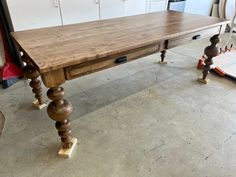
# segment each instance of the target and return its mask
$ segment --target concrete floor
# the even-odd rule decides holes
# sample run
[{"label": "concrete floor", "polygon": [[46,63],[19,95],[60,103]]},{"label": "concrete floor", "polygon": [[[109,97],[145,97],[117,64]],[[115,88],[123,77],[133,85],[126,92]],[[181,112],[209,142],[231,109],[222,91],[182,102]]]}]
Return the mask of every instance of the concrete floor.
[{"label": "concrete floor", "polygon": [[56,152],[59,147],[59,139],[52,120],[47,117],[46,109],[40,111],[32,108],[31,104],[33,97],[26,81],[21,81],[6,90],[0,90],[0,108],[6,116],[6,123],[4,133],[0,140],[0,177],[50,177],[54,176],[61,177],[199,177],[235,177],[236,171],[236,85],[234,81],[221,78],[210,73],[211,82],[207,85],[203,85],[196,82],[196,78],[201,75],[201,71],[196,70],[196,64],[205,46],[209,44],[208,40],[202,40],[191,44],[168,51],[167,58],[169,62],[166,66],[157,64],[160,55],[154,55],[123,65],[93,74],[68,82],[64,86],[67,94],[66,98],[72,102],[74,107],[74,112],[71,118],[73,133],[79,140],[79,144],[71,159],[58,158]]}]

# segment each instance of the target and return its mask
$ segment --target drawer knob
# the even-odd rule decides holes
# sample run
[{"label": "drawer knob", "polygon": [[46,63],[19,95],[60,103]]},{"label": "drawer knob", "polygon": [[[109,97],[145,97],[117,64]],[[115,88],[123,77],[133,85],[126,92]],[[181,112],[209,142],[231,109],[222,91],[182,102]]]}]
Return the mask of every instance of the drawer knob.
[{"label": "drawer knob", "polygon": [[193,40],[197,40],[197,39],[201,38],[201,35],[196,35],[192,37]]},{"label": "drawer knob", "polygon": [[123,56],[118,58],[115,60],[116,65],[117,64],[123,63],[128,61],[128,60],[127,56]]}]

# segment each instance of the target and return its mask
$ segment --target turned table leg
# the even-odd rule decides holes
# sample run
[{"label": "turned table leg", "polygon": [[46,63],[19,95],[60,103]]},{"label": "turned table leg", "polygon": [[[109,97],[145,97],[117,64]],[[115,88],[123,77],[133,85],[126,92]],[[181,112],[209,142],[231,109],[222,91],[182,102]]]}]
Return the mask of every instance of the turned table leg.
[{"label": "turned table leg", "polygon": [[161,61],[160,59],[159,64],[167,64],[167,61],[165,59],[166,54],[166,50],[162,50],[164,51],[161,51]]},{"label": "turned table leg", "polygon": [[73,109],[71,104],[67,100],[63,99],[64,94],[64,90],[63,88],[58,86],[59,87],[54,87],[49,89],[47,93],[48,96],[52,101],[49,105],[47,109],[48,114],[50,118],[56,121],[56,129],[58,130],[58,134],[61,138],[62,146],[58,154],[64,157],[70,157],[71,154],[77,142],[77,138],[73,138],[71,134],[70,122],[69,117],[72,112]]},{"label": "turned table leg", "polygon": [[202,83],[207,84],[208,81],[207,76],[211,68],[211,66],[213,63],[212,58],[216,57],[217,56],[219,51],[218,50],[217,45],[219,42],[219,35],[214,35],[214,36],[210,38],[211,45],[207,47],[206,47],[204,52],[207,57],[207,59],[205,61],[205,65],[204,67],[203,74],[202,78],[199,78],[198,81]]},{"label": "turned table leg", "polygon": [[32,65],[29,65],[25,66],[24,70],[24,74],[26,78],[31,79],[30,85],[32,89],[32,91],[35,95],[36,101],[33,102],[33,106],[37,107],[38,109],[42,109],[47,106],[46,105],[43,101],[42,90],[41,86],[41,82],[38,78],[40,74],[39,73],[37,69]]}]

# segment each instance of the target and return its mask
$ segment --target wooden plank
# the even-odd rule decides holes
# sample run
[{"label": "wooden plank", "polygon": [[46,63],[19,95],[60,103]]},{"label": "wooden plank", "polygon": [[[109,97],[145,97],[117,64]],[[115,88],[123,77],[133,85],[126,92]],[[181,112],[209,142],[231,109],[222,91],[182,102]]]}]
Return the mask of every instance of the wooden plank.
[{"label": "wooden plank", "polygon": [[64,149],[62,148],[58,151],[58,155],[61,157],[66,158],[70,158],[76,146],[78,140],[76,139],[78,138],[73,138],[72,141],[72,147],[68,149]]},{"label": "wooden plank", "polygon": [[74,65],[127,51],[153,44],[162,41],[196,32],[202,30],[218,26],[229,23],[229,20],[220,19],[216,18],[170,11],[160,12],[140,15],[92,22],[78,24],[61,27],[55,27],[17,32],[12,33],[13,37],[18,44],[37,66],[42,73]]}]

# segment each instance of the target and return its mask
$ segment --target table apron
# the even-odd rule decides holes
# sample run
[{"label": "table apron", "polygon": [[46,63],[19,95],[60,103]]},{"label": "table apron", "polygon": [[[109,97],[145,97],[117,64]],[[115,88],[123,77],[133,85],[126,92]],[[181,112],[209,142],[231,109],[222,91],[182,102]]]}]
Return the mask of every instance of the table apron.
[{"label": "table apron", "polygon": [[187,44],[193,41],[201,39],[212,36],[216,34],[220,34],[222,29],[222,26],[219,26],[215,27],[203,30],[189,34],[182,36],[181,36],[168,40],[168,49],[176,47],[182,45]]},{"label": "table apron", "polygon": [[114,55],[97,59],[80,64],[64,68],[66,80],[69,80],[85,75],[102,70],[112,67],[116,66],[144,57],[158,52],[165,49],[166,47],[166,41],[164,41],[158,43],[128,51],[124,52]]},{"label": "table apron", "polygon": [[196,32],[174,38],[160,42],[155,43],[151,45],[146,46],[113,55],[101,58],[75,65],[67,67],[64,68],[65,78],[66,80],[70,80],[102,70],[119,65],[147,56],[161,51],[164,50],[176,47],[182,45],[187,44],[190,42],[204,38],[223,33],[225,26],[221,25],[219,26],[210,28]]}]

